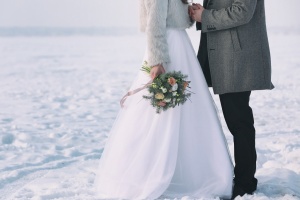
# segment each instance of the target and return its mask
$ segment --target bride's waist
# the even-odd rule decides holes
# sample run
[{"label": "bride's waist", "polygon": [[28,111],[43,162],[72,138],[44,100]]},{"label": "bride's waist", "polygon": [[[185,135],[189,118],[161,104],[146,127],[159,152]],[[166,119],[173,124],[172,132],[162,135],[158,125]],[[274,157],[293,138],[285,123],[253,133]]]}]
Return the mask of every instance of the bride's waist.
[{"label": "bride's waist", "polygon": [[176,32],[181,33],[183,33],[187,31],[185,29],[173,28],[167,28],[166,31],[166,33]]}]

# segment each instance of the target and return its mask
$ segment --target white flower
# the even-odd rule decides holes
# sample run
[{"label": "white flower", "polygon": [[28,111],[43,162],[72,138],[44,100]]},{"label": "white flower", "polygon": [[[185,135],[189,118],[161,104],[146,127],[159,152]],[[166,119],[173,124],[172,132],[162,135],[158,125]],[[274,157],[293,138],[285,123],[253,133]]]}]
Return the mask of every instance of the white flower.
[{"label": "white flower", "polygon": [[163,100],[167,103],[171,102],[171,99],[165,99]]},{"label": "white flower", "polygon": [[177,94],[176,90],[175,92],[172,92],[173,97],[174,96],[178,95]]},{"label": "white flower", "polygon": [[164,94],[165,93],[167,92],[167,89],[163,87],[160,88]]},{"label": "white flower", "polygon": [[178,84],[177,83],[172,86],[172,91],[176,91],[178,88]]}]

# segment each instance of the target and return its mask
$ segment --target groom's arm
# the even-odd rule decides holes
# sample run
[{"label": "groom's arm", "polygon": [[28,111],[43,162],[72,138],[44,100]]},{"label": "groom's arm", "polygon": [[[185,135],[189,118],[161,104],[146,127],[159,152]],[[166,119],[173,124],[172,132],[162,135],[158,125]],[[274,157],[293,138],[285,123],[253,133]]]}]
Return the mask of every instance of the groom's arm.
[{"label": "groom's arm", "polygon": [[231,6],[226,8],[220,9],[209,9],[211,10],[206,9],[202,12],[201,27],[202,32],[207,32],[221,30],[228,29],[246,24],[251,20],[254,14],[256,8],[257,2],[257,0],[233,0],[233,2]]}]

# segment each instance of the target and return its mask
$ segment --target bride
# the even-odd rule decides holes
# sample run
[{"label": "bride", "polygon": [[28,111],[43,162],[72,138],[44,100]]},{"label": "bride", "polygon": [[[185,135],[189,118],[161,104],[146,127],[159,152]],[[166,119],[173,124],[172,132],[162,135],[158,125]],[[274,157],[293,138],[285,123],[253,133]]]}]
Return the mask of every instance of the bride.
[{"label": "bride", "polygon": [[100,199],[146,199],[169,198],[180,198],[186,196],[193,198],[212,198],[217,197],[230,198],[232,188],[233,168],[227,146],[216,111],[201,69],[190,41],[185,29],[190,27],[192,23],[188,14],[188,4],[183,0],[140,0],[141,28],[147,35],[147,47],[145,59],[152,68],[150,76],[141,71],[129,90],[133,90],[142,86],[160,74],[172,71],[180,71],[188,76],[191,88],[194,93],[186,103],[158,114],[148,101],[143,99],[142,95],[147,95],[147,89],[127,98],[125,107],[121,109],[111,131],[103,153],[101,157],[95,180],[95,186],[96,192]]}]

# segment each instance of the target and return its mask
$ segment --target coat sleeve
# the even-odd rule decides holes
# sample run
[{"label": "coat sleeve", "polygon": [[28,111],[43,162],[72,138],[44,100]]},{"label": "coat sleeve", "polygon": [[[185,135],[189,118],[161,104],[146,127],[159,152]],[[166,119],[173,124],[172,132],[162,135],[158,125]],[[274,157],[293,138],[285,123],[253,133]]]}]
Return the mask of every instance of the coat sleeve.
[{"label": "coat sleeve", "polygon": [[240,26],[248,23],[252,18],[254,14],[256,8],[257,2],[257,0],[233,0],[233,2],[231,6],[226,8],[220,9],[205,9],[202,14],[202,32],[207,32],[221,30],[228,29]]},{"label": "coat sleeve", "polygon": [[162,64],[170,62],[169,61],[169,55],[167,42],[166,35],[166,23],[168,11],[168,0],[148,0],[147,5],[148,3],[147,14],[147,29],[146,27],[147,41],[148,59],[147,61],[149,66],[154,66],[158,64]]}]

